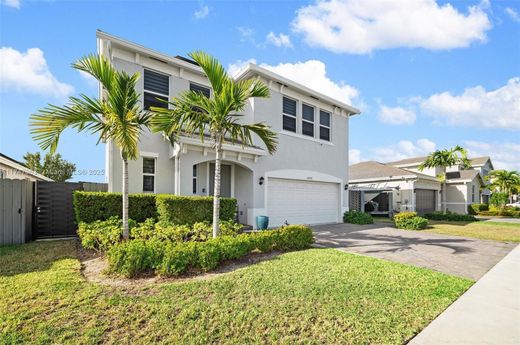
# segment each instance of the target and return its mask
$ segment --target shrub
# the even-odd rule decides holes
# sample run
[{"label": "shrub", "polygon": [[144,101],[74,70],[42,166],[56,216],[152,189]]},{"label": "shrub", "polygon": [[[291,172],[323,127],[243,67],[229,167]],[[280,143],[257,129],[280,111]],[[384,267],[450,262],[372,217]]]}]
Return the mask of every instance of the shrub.
[{"label": "shrub", "polygon": [[[106,251],[120,240],[122,235],[122,220],[116,217],[112,217],[107,220],[101,221],[101,220],[90,223],[80,223],[77,232],[83,247],[87,249],[91,249],[101,251]],[[132,220],[129,220],[129,225],[131,232],[136,223]]]},{"label": "shrub", "polygon": [[194,266],[197,261],[196,243],[191,242],[189,243],[168,243],[165,247],[163,259],[156,272],[164,276],[176,276],[185,272],[189,266]]},{"label": "shrub", "polygon": [[108,252],[109,271],[118,273],[128,277],[132,277],[139,273],[159,268],[163,261],[165,242],[154,240],[147,241],[141,240],[129,240],[114,245]]},{"label": "shrub", "polygon": [[399,229],[414,230],[418,230],[426,228],[428,224],[428,220],[425,218],[417,216],[417,212],[400,212],[402,213],[395,214],[393,218],[395,226]]},{"label": "shrub", "polygon": [[370,214],[357,211],[353,210],[344,213],[343,220],[344,223],[361,224],[359,225],[366,224],[373,224],[373,218]]},{"label": "shrub", "polygon": [[496,207],[504,207],[507,203],[509,199],[509,197],[508,193],[501,192],[497,192],[492,194],[490,200],[490,204]]},{"label": "shrub", "polygon": [[[161,221],[173,224],[183,224],[192,225],[198,222],[212,221],[213,197],[191,196],[158,195],[156,199],[158,217]],[[220,218],[224,221],[232,221],[235,217],[237,202],[235,198],[221,198],[220,203]]]},{"label": "shrub", "polygon": [[[196,241],[205,241],[212,238],[213,231],[211,222],[205,221],[207,222],[198,222],[193,225],[193,232],[191,235],[191,240]],[[231,221],[221,221],[219,224],[220,231],[219,236],[235,236],[239,234],[242,230],[242,225],[235,223]]]},{"label": "shrub", "polygon": [[437,211],[438,212],[434,212],[425,214],[425,218],[432,220],[447,221],[461,221],[470,222],[477,221],[477,219],[472,215],[467,215],[454,213],[447,211],[445,214],[441,212]]},{"label": "shrub", "polygon": [[[82,222],[90,223],[99,220],[106,220],[115,216],[122,217],[122,193],[94,192],[75,191],[73,197],[75,217],[78,224]],[[152,194],[129,194],[129,218],[139,222],[144,221],[149,218],[157,219],[156,204],[156,195]]]},{"label": "shrub", "polygon": [[276,247],[275,249],[283,251],[298,250],[304,249],[309,247],[314,241],[312,229],[306,226],[300,225],[288,225],[280,228],[276,237],[274,238]]},{"label": "shrub", "polygon": [[468,213],[472,215],[476,215],[483,211],[488,211],[489,209],[489,205],[487,204],[472,204],[468,205]]},{"label": "shrub", "polygon": [[223,236],[203,242],[174,242],[155,239],[148,240],[136,239],[119,243],[113,246],[108,253],[109,267],[110,271],[119,273],[126,276],[131,277],[141,272],[154,269],[156,273],[166,276],[177,276],[187,271],[190,267],[198,270],[207,271],[214,269],[224,260],[235,260],[257,249],[263,252],[274,250],[294,250],[308,248],[313,242],[312,230],[308,227],[299,225],[292,225],[278,229],[234,236]]}]

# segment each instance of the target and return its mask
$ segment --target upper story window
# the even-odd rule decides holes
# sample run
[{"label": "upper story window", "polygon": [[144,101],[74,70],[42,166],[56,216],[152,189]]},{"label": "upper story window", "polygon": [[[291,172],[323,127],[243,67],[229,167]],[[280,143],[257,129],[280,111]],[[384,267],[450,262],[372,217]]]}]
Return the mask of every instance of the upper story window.
[{"label": "upper story window", "polygon": [[210,98],[210,94],[211,94],[210,88],[200,85],[192,83],[190,83],[190,90],[193,91],[198,92],[202,94],[208,98]]},{"label": "upper story window", "polygon": [[288,131],[295,132],[296,132],[296,113],[297,103],[295,100],[285,97],[283,97],[283,129]]},{"label": "upper story window", "polygon": [[305,135],[309,136],[314,137],[314,117],[315,111],[314,107],[310,106],[306,104],[302,104],[302,134]]},{"label": "upper story window", "polygon": [[167,103],[161,101],[168,101],[169,93],[169,76],[164,74],[145,69],[144,72],[144,105],[144,109],[149,109],[150,107],[154,107],[167,108]]},{"label": "upper story window", "polygon": [[321,110],[320,111],[320,128],[319,133],[321,141],[322,140],[330,141],[330,137],[331,119],[331,114],[325,111]]},{"label": "upper story window", "polygon": [[143,192],[150,192],[154,193],[155,189],[155,170],[156,160],[155,158],[143,157]]}]

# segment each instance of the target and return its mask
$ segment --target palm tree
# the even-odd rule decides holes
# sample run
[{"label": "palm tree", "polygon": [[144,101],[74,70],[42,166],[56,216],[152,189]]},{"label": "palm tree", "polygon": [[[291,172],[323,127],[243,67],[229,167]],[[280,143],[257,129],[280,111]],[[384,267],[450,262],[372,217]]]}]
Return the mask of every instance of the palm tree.
[{"label": "palm tree", "polygon": [[92,98],[82,94],[78,97],[70,97],[67,105],[61,106],[49,105],[31,116],[30,124],[33,138],[43,150],[50,148],[50,152],[54,153],[57,147],[61,133],[67,128],[74,128],[81,132],[85,132],[99,135],[98,143],[102,141],[111,141],[120,149],[123,162],[123,182],[122,186],[123,196],[122,204],[123,234],[124,239],[129,239],[128,216],[128,160],[134,160],[138,158],[138,143],[141,130],[148,125],[152,114],[142,110],[139,93],[137,93],[135,87],[139,77],[137,73],[132,75],[116,70],[104,57],[96,55],[89,55],[72,64],[73,68],[88,73],[100,82],[103,89],[103,95],[99,98]]},{"label": "palm tree", "polygon": [[161,132],[173,142],[181,134],[200,136],[202,142],[205,135],[209,135],[216,153],[215,158],[214,192],[213,207],[213,237],[217,237],[219,230],[220,190],[222,146],[225,142],[235,143],[239,142],[243,145],[253,145],[253,133],[263,142],[267,150],[271,154],[275,152],[277,145],[277,136],[265,123],[243,124],[238,121],[243,117],[240,113],[245,107],[249,99],[254,97],[269,98],[269,88],[261,81],[257,79],[252,79],[237,81],[231,78],[218,60],[204,52],[198,51],[188,54],[203,70],[211,85],[213,95],[209,98],[197,91],[187,91],[172,100],[170,109],[153,107],[152,111],[156,113],[152,121],[152,127],[155,132]]},{"label": "palm tree", "polygon": [[512,202],[512,197],[513,191],[517,189],[520,184],[520,173],[517,171],[495,170],[490,172],[489,179],[491,183],[491,188],[496,189],[500,192],[507,193],[509,197],[510,202]]},{"label": "palm tree", "polygon": [[426,168],[434,168],[438,167],[442,168],[442,173],[438,177],[441,183],[442,189],[442,209],[443,213],[446,213],[446,168],[457,165],[460,165],[464,169],[470,168],[471,164],[467,156],[467,150],[458,145],[450,149],[437,150],[429,154],[425,160],[419,167],[419,170],[422,171]]}]

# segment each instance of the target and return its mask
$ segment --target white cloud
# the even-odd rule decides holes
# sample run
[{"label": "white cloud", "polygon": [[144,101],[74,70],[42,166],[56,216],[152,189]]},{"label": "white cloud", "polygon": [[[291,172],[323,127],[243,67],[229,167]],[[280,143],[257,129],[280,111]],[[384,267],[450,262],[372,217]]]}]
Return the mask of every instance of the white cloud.
[{"label": "white cloud", "polygon": [[490,143],[477,141],[466,141],[464,146],[468,149],[470,157],[486,156],[490,156],[495,169],[515,170],[520,171],[520,143],[506,142],[499,143],[494,141]]},{"label": "white cloud", "polygon": [[[348,104],[361,103],[359,99],[359,91],[354,87],[342,81],[332,81],[327,74],[326,67],[324,63],[318,60],[309,60],[304,62],[290,63],[281,63],[277,65],[260,64],[259,66],[269,70],[289,79],[306,86],[311,89]],[[228,73],[233,76],[239,71],[250,63],[256,63],[255,59],[240,60],[228,66]]]},{"label": "white cloud", "polygon": [[407,140],[400,141],[396,144],[394,144],[378,147],[371,149],[371,159],[382,162],[388,162],[412,157],[425,156],[435,150],[436,144],[428,139],[423,138],[414,142]]},{"label": "white cloud", "polygon": [[240,34],[240,41],[243,42],[248,42],[253,44],[256,45],[256,42],[254,37],[255,33],[255,32],[252,28],[246,27],[236,27]]},{"label": "white cloud", "polygon": [[29,92],[44,95],[49,95],[57,97],[63,97],[68,95],[74,91],[73,86],[59,81],[52,74],[49,69],[43,53],[39,48],[30,48],[25,52],[21,52],[9,47],[2,47],[0,50],[0,90],[3,92],[14,90],[20,92]]},{"label": "white cloud", "polygon": [[337,53],[367,54],[375,50],[401,47],[418,48],[437,50],[467,47],[473,42],[484,42],[486,38],[486,31],[492,27],[485,10],[489,3],[485,1],[478,5],[468,7],[467,14],[460,12],[450,4],[438,5],[435,0],[393,0],[389,1],[373,0],[326,0],[298,9],[296,18],[292,21],[292,27],[295,32],[302,33],[306,42],[311,46],[322,47]]},{"label": "white cloud", "polygon": [[201,5],[199,9],[198,10],[194,12],[194,17],[197,19],[201,19],[206,18],[209,14],[209,7],[206,5]]},{"label": "white cloud", "polygon": [[349,149],[349,165],[356,164],[360,162],[361,160],[361,151],[357,149]]},{"label": "white cloud", "polygon": [[0,4],[10,7],[18,9],[22,6],[21,5],[20,0],[0,0]]},{"label": "white cloud", "polygon": [[277,47],[287,47],[292,48],[293,46],[289,36],[285,34],[281,33],[277,35],[270,31],[266,38],[266,41],[271,44],[275,45]]},{"label": "white cloud", "polygon": [[518,23],[520,23],[520,17],[519,13],[512,8],[508,7],[505,10],[505,11],[509,16],[512,20]]},{"label": "white cloud", "polygon": [[516,77],[509,80],[507,84],[497,89],[487,91],[484,87],[479,86],[468,88],[460,95],[453,95],[449,92],[444,92],[439,94],[435,94],[424,100],[420,100],[420,105],[424,113],[432,117],[439,123],[446,123],[450,125],[463,125],[488,128],[520,129],[520,78]]},{"label": "white cloud", "polygon": [[96,79],[90,74],[86,72],[79,70],[78,71],[80,75],[86,82],[89,86],[93,88],[97,88],[99,85],[99,83],[97,79]]},{"label": "white cloud", "polygon": [[401,107],[389,107],[384,105],[380,105],[378,116],[381,122],[393,125],[412,124],[416,121],[416,114],[412,109],[408,109]]},{"label": "white cloud", "polygon": [[245,60],[237,60],[236,62],[229,65],[227,70],[229,75],[234,76],[241,70],[247,66],[248,64],[253,63],[251,64],[256,64],[256,60],[252,58],[251,59]]}]

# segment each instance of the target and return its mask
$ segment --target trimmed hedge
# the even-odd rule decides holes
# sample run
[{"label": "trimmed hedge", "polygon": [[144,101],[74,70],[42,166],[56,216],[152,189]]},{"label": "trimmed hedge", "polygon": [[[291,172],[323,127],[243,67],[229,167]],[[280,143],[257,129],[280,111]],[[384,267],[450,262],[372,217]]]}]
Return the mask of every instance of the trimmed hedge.
[{"label": "trimmed hedge", "polygon": [[370,214],[357,211],[353,210],[344,213],[343,218],[343,222],[345,223],[360,224],[358,225],[369,224],[373,224],[374,222],[373,218]]},{"label": "trimmed hedge", "polygon": [[488,211],[489,209],[489,205],[487,204],[472,204],[468,205],[468,213],[471,215],[476,215],[483,211]]},{"label": "trimmed hedge", "polygon": [[[121,217],[122,213],[122,194],[120,193],[75,191],[73,196],[74,208],[76,221],[78,224],[82,222],[89,223],[99,220],[106,220],[114,216]],[[157,219],[156,200],[156,195],[152,194],[129,194],[129,218],[141,222],[149,218]]]},{"label": "trimmed hedge", "polygon": [[133,240],[117,243],[108,252],[109,271],[130,277],[143,272],[151,271],[164,276],[177,276],[191,269],[202,271],[209,271],[215,269],[222,262],[228,260],[235,260],[255,250],[266,252],[274,250],[284,251],[305,249],[311,246],[314,241],[312,231],[309,227],[298,225],[291,225],[275,230],[271,230],[235,236],[223,236],[203,242],[177,242],[154,240]]},{"label": "trimmed hedge", "polygon": [[426,228],[428,224],[428,220],[425,218],[417,216],[417,212],[400,212],[402,213],[395,214],[393,218],[394,224],[398,229],[413,230],[421,230]]},{"label": "trimmed hedge", "polygon": [[498,210],[494,210],[484,211],[479,212],[479,215],[484,216],[496,216],[505,217],[520,218],[520,211],[512,210],[507,210],[507,209],[502,211]]},{"label": "trimmed hedge", "polygon": [[[213,197],[207,196],[189,196],[161,195],[157,195],[156,201],[159,218],[160,221],[175,224],[183,224],[192,225],[197,222],[212,221]],[[237,204],[237,200],[233,198],[221,198],[220,203],[220,219],[227,221],[234,220]]]},{"label": "trimmed hedge", "polygon": [[439,211],[435,211],[437,212],[427,213],[425,214],[425,218],[432,220],[445,221],[459,221],[470,222],[479,221],[472,215],[467,215],[454,213],[447,211],[445,214]]},{"label": "trimmed hedge", "polygon": [[[152,194],[129,194],[129,218],[133,219],[138,222],[142,222],[149,218],[158,219],[164,222],[172,224],[183,224],[192,225],[198,222],[210,222],[212,219],[213,201],[213,197],[189,196],[179,196],[163,194],[158,195]],[[89,223],[100,220],[106,220],[114,216],[121,217],[122,213],[122,194],[120,193],[75,191],[74,196],[74,206],[76,221],[78,224],[82,222]],[[221,198],[220,219],[227,221],[231,221],[235,219],[235,215],[237,203],[236,199],[232,198]]]}]

